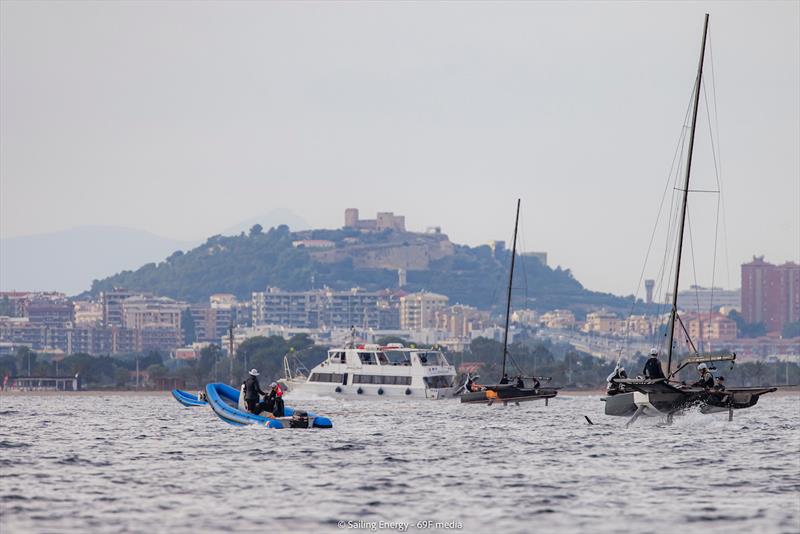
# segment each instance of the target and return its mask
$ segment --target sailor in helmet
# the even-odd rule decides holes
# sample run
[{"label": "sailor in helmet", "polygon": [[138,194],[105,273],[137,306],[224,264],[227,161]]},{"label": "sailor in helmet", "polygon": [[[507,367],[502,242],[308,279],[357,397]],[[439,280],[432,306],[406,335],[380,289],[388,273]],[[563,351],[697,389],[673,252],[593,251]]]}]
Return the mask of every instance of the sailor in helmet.
[{"label": "sailor in helmet", "polygon": [[692,387],[701,387],[707,389],[713,389],[715,384],[713,375],[710,371],[705,363],[700,363],[697,368],[699,373],[700,373],[700,377],[698,381],[692,384]]},{"label": "sailor in helmet", "polygon": [[625,388],[624,386],[616,382],[616,379],[626,379],[628,376],[623,366],[618,363],[614,370],[607,378],[607,394],[610,396],[624,392]]},{"label": "sailor in helmet", "polygon": [[657,348],[653,347],[650,351],[650,356],[644,367],[643,374],[646,379],[654,379],[665,378],[659,358],[658,359],[659,352]]}]

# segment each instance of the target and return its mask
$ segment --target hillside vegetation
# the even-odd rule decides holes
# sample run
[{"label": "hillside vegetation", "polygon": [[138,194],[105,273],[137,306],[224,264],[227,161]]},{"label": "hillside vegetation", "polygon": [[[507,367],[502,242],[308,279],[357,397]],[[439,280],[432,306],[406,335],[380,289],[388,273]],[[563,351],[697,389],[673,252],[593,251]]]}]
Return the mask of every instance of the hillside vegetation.
[{"label": "hillside vegetation", "polygon": [[[297,291],[326,286],[338,290],[360,287],[370,291],[397,287],[398,279],[396,271],[389,269],[357,269],[351,259],[335,263],[317,263],[305,249],[291,246],[295,236],[283,225],[265,232],[256,224],[249,233],[235,236],[214,236],[198,247],[187,252],[177,251],[161,262],[147,264],[134,271],[124,271],[104,279],[94,281],[89,294],[96,296],[102,291],[117,287],[150,292],[190,302],[203,302],[213,293],[231,293],[242,299],[250,299],[252,291],[260,291],[270,286]],[[411,292],[424,290],[447,295],[452,304],[461,303],[484,309],[495,308],[504,302],[511,253],[507,251],[496,258],[489,246],[472,247],[456,245],[454,255],[431,263],[429,270],[408,271],[406,290]],[[514,306],[545,310],[559,308],[571,309],[581,316],[589,309],[601,306],[627,311],[631,299],[586,290],[572,275],[568,269],[551,268],[530,257],[519,257],[514,284]],[[324,230],[314,232],[313,238],[332,240],[340,247],[344,239],[352,236],[352,230]],[[370,241],[380,243],[381,234],[367,236]]]}]

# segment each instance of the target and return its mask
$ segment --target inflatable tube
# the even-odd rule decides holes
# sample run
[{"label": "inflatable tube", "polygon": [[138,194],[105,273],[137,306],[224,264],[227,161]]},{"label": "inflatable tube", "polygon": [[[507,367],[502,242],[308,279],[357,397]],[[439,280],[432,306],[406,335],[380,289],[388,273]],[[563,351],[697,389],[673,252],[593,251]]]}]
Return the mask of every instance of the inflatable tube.
[{"label": "inflatable tube", "polygon": [[181,404],[186,407],[190,407],[203,406],[207,405],[207,402],[202,400],[198,399],[197,395],[194,395],[185,391],[178,389],[173,389],[172,392],[173,397]]},{"label": "inflatable tube", "polygon": [[[214,383],[206,385],[206,392],[208,403],[219,418],[232,425],[239,426],[254,424],[271,428],[283,428],[287,426],[280,420],[246,412],[238,409],[239,391],[229,385],[220,383]],[[308,412],[308,419],[313,418],[313,428],[329,428],[333,426],[330,419]],[[285,406],[284,411],[284,417],[293,417],[295,409]]]}]

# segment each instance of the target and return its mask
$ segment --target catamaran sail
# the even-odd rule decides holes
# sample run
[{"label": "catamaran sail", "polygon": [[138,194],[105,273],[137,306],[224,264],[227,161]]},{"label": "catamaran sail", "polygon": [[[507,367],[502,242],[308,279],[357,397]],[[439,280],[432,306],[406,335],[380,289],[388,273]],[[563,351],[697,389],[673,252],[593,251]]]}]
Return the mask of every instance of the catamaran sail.
[{"label": "catamaran sail", "polygon": [[641,415],[665,415],[669,418],[691,406],[699,406],[702,413],[710,413],[727,410],[731,420],[734,409],[748,408],[756,404],[760,396],[778,389],[773,387],[749,388],[729,388],[722,390],[715,390],[702,387],[689,387],[671,380],[685,365],[719,361],[735,361],[735,354],[715,356],[696,354],[672,372],[672,361],[674,353],[674,339],[676,323],[680,322],[677,311],[677,301],[690,180],[698,110],[702,81],[709,15],[705,14],[705,18],[699,64],[694,88],[692,118],[683,188],[674,282],[672,294],[671,310],[667,333],[668,356],[666,378],[648,379],[613,379],[614,383],[624,388],[627,392],[605,397],[607,415],[632,416],[627,425],[631,425]]},{"label": "catamaran sail", "polygon": [[[542,388],[540,380],[551,380],[547,377],[527,377],[519,376],[514,383],[505,383],[483,386],[473,386],[470,378],[467,382],[467,390],[460,398],[462,403],[477,403],[490,405],[500,401],[504,404],[544,399],[546,403],[548,399],[557,396],[557,388]],[[518,198],[516,213],[508,288],[507,292],[506,311],[503,342],[502,369],[502,377],[507,378],[506,368],[508,352],[508,338],[513,278],[516,255],[516,246],[518,229],[519,215],[521,200]]]}]

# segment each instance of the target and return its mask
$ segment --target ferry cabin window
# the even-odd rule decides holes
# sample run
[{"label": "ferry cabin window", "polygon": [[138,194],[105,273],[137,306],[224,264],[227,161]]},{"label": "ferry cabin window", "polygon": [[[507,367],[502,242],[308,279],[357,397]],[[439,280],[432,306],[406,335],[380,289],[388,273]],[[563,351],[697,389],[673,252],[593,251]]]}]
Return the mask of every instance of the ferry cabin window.
[{"label": "ferry cabin window", "polygon": [[372,375],[354,375],[353,384],[368,384],[391,385],[411,385],[411,377],[407,376],[394,376]]},{"label": "ferry cabin window", "polygon": [[345,354],[344,352],[332,352],[330,358],[331,362],[334,363],[346,363],[346,359]]},{"label": "ferry cabin window", "polygon": [[358,353],[361,363],[364,365],[376,365],[377,361],[374,353],[366,352],[360,352]]},{"label": "ferry cabin window", "polygon": [[389,360],[384,352],[378,352],[377,355],[378,361],[379,361],[381,365],[388,365],[390,364]]},{"label": "ferry cabin window", "polygon": [[338,383],[342,383],[343,374],[339,373],[312,373],[309,380],[313,382]]},{"label": "ferry cabin window", "polygon": [[420,352],[416,354],[422,366],[433,366],[444,365],[442,356],[437,352]]},{"label": "ferry cabin window", "polygon": [[432,377],[424,377],[424,381],[426,388],[448,388],[454,386],[454,376],[434,376]]},{"label": "ferry cabin window", "polygon": [[392,366],[393,365],[411,366],[410,356],[408,352],[400,351],[388,351],[386,354]]}]

